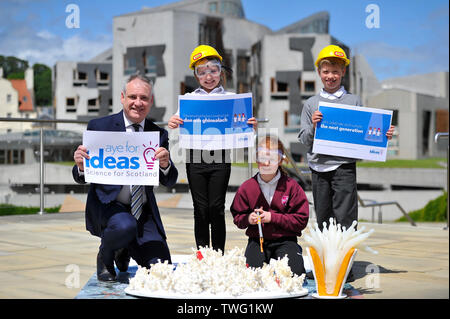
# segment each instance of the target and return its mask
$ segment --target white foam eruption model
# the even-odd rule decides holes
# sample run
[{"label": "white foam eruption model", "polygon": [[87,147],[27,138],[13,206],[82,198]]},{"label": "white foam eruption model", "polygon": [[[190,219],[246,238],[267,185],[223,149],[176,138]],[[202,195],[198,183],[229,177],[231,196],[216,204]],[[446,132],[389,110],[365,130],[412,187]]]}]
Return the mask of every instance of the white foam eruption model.
[{"label": "white foam eruption model", "polygon": [[[304,240],[310,246],[306,249],[314,267],[314,273],[318,294],[322,296],[338,296],[342,291],[343,283],[347,276],[352,265],[353,259],[356,253],[356,248],[366,239],[367,239],[374,230],[363,233],[365,229],[364,225],[358,230],[355,229],[357,221],[353,221],[352,225],[347,229],[339,224],[336,225],[335,220],[331,218],[328,229],[325,222],[323,224],[323,231],[320,231],[317,223],[314,223],[314,227],[308,226],[309,234],[304,234]],[[367,247],[364,248],[373,253],[378,253]]]},{"label": "white foam eruption model", "polygon": [[293,274],[288,264],[287,256],[277,260],[271,259],[270,264],[265,264],[260,268],[254,268],[246,266],[246,259],[241,249],[236,247],[222,255],[222,251],[216,251],[210,248],[201,248],[193,251],[186,263],[178,264],[176,268],[166,262],[153,264],[150,269],[139,267],[134,278],[130,279],[129,285],[125,291],[131,291],[143,294],[158,293],[169,298],[185,297],[187,295],[194,295],[215,298],[219,297],[226,298],[244,295],[256,298],[268,293],[291,294],[297,294],[308,290],[302,287],[305,275],[299,276]]}]

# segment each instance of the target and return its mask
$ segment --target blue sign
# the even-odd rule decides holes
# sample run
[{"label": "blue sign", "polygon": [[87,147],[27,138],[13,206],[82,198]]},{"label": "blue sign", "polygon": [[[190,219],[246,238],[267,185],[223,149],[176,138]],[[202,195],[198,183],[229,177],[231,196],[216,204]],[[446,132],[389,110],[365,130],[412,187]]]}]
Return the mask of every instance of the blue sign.
[{"label": "blue sign", "polygon": [[184,122],[180,127],[180,147],[196,149],[217,149],[238,148],[252,146],[253,140],[253,126],[247,124],[247,120],[253,116],[252,111],[252,96],[250,92],[243,94],[217,95],[212,96],[190,95],[179,96],[179,103],[180,117]]},{"label": "blue sign", "polygon": [[319,110],[323,115],[323,119],[317,124],[313,148],[313,152],[316,153],[379,161],[385,161],[388,142],[386,133],[390,127],[392,118],[392,111],[372,108],[360,107],[330,103],[319,102]]}]

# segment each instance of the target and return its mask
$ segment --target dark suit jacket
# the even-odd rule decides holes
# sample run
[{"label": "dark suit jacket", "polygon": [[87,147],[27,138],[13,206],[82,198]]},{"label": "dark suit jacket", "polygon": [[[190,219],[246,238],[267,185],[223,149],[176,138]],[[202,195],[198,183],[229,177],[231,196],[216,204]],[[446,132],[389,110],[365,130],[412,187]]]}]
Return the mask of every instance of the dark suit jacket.
[{"label": "dark suit jacket", "polygon": [[[88,193],[85,218],[86,220],[86,228],[91,234],[101,237],[105,216],[108,216],[108,205],[116,199],[121,190],[122,186],[118,185],[108,185],[91,183]],[[87,130],[102,131],[126,131],[123,115],[123,111],[116,114],[92,120],[88,123]],[[160,233],[165,240],[166,236],[153,191],[153,186],[145,186],[145,191],[147,198],[147,204],[143,206],[144,208],[139,221],[149,222],[153,219],[147,217],[153,214],[153,218]],[[160,146],[169,149],[168,134],[166,130],[159,127],[151,121],[146,119],[145,124],[144,131],[160,131]],[[171,168],[166,176],[161,171],[159,175],[159,180],[162,185],[170,187],[177,182],[178,172],[171,160]],[[86,183],[83,176],[79,176],[76,164],[72,171],[74,180],[78,183],[82,184]],[[146,241],[154,240],[160,237],[156,234],[146,233],[141,240]],[[140,225],[147,229],[144,225]]]}]

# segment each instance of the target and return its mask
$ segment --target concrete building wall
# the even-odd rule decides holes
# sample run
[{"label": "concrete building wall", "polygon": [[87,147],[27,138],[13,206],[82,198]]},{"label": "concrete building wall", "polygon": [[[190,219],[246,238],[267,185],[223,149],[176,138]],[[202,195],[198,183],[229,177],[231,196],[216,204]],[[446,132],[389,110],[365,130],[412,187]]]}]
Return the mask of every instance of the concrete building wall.
[{"label": "concrete building wall", "polygon": [[[368,107],[379,108],[393,110],[398,112],[396,130],[398,134],[389,145],[398,143],[398,146],[393,147],[399,150],[397,154],[390,154],[390,158],[415,159],[431,157],[446,157],[445,149],[434,143],[434,136],[436,132],[436,111],[448,109],[448,103],[446,106],[446,99],[428,95],[415,93],[410,91],[399,89],[385,89],[380,93],[368,98]],[[425,112],[430,112],[427,116]]]},{"label": "concrete building wall", "polygon": [[164,119],[167,120],[178,110],[178,97],[181,93],[181,85],[186,82],[186,79],[193,76],[193,72],[189,67],[191,53],[199,41],[198,28],[202,15],[192,12],[174,11],[174,21],[175,25],[174,30],[174,36],[171,44],[173,48],[172,59],[168,63],[172,64],[172,69],[171,76],[173,80],[173,87],[170,103]]},{"label": "concrete building wall", "polygon": [[[77,62],[67,61],[69,62],[57,62],[55,66],[56,72],[56,78],[54,79],[55,87],[54,95],[56,118],[59,119],[76,120],[80,117],[84,117],[88,115],[88,100],[98,98],[99,94],[99,90],[96,88],[92,88],[85,86],[80,86],[76,87],[73,85],[74,81],[74,73],[77,69]],[[78,131],[82,131],[86,129],[86,125],[82,124],[62,123],[58,123],[56,128]],[[74,99],[75,105],[71,107],[67,105],[68,99]],[[74,108],[75,112],[67,111]]]},{"label": "concrete building wall", "polygon": [[113,36],[114,40],[113,47],[113,112],[119,112],[122,108],[120,98],[122,89],[129,75],[124,74],[125,65],[124,64],[127,53],[127,49],[154,46],[161,46],[163,51],[160,57],[158,63],[162,62],[163,74],[158,76],[150,74],[149,75],[154,78],[154,94],[156,106],[166,108],[170,106],[173,100],[171,94],[173,91],[173,79],[172,75],[174,71],[173,58],[173,53],[174,25],[173,21],[174,11],[162,11],[162,12],[142,14],[133,16],[123,16],[115,17],[113,21]]},{"label": "concrete building wall", "polygon": [[[298,142],[297,136],[300,128],[300,117],[304,101],[313,95],[318,93],[323,86],[314,65],[315,59],[321,49],[325,46],[331,44],[332,40],[331,36],[326,34],[291,34],[264,35],[262,42],[261,50],[262,70],[261,76],[262,82],[262,103],[260,108],[261,112],[260,116],[270,119],[268,126],[272,128],[277,128],[279,135],[287,147]],[[272,92],[273,87],[273,83],[279,81],[291,81],[287,92]],[[314,82],[314,91],[305,92],[305,82]],[[287,116],[287,126],[285,122]]]},{"label": "concrete building wall", "polygon": [[[15,118],[20,117],[18,103],[18,92],[14,88],[9,80],[0,77],[0,117],[8,117]],[[21,130],[21,123],[9,122],[0,122],[0,133],[6,133],[9,129],[12,131]]]},{"label": "concrete building wall", "polygon": [[[403,90],[393,89],[391,90],[385,90],[378,94],[370,97],[367,100],[367,107],[380,108],[398,112],[398,122],[396,126],[396,130],[398,134],[397,138],[399,147],[396,154],[389,153],[387,158],[392,157],[407,159],[410,158],[417,158],[418,154],[416,142],[418,135],[418,124],[416,114],[417,105],[416,101],[416,97],[414,93]],[[389,142],[389,148],[392,144],[396,144],[393,142]]]}]

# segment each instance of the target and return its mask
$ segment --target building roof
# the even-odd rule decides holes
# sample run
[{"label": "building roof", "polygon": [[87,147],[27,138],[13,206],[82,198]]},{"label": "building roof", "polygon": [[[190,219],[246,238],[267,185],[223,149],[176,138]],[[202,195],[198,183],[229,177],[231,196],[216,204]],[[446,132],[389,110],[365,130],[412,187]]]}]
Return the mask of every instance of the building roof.
[{"label": "building roof", "polygon": [[33,103],[31,93],[27,88],[27,84],[25,79],[11,79],[10,81],[13,87],[17,90],[18,94],[19,106],[19,111],[22,112],[30,111],[34,111]]},{"label": "building roof", "polygon": [[113,53],[112,47],[102,52],[88,61],[88,62],[95,63],[112,63]]},{"label": "building roof", "polygon": [[329,23],[330,17],[328,11],[321,11],[311,15],[298,21],[283,28],[277,31],[277,33],[306,33],[329,34]]},{"label": "building roof", "polygon": [[119,17],[128,16],[132,16],[142,14],[152,13],[164,11],[179,10],[189,11],[207,14],[213,14],[230,17],[245,18],[245,15],[241,0],[218,0],[214,1],[208,0],[183,0],[155,7],[143,7],[140,11],[119,15]]}]

